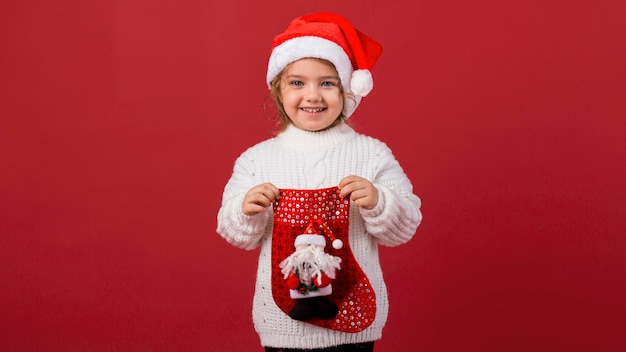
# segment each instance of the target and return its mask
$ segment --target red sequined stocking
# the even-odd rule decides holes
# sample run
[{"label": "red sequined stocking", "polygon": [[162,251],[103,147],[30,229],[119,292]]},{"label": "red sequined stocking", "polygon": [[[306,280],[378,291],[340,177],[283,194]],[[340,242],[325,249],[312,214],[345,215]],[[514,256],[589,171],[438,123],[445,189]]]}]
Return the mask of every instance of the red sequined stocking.
[{"label": "red sequined stocking", "polygon": [[272,239],[272,290],[274,299],[277,305],[287,314],[296,305],[296,301],[289,296],[289,289],[280,268],[279,263],[294,251],[294,243],[295,237],[303,232],[311,221],[319,221],[326,224],[330,229],[335,237],[343,242],[343,248],[336,249],[329,245],[325,249],[330,255],[342,257],[341,270],[337,271],[332,286],[333,293],[328,298],[337,305],[339,312],[334,319],[324,319],[314,318],[307,322],[320,326],[335,330],[347,332],[359,332],[371,325],[375,317],[376,309],[376,300],[374,291],[364,273],[355,259],[349,244],[349,210],[350,202],[349,198],[340,199],[338,187],[313,190],[281,190],[281,198],[274,205],[274,223]]}]

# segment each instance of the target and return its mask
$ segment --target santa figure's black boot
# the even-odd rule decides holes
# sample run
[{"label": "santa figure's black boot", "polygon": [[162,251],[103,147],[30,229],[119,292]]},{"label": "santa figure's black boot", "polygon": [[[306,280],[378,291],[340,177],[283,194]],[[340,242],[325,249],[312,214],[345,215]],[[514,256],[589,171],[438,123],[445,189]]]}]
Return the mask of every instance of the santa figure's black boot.
[{"label": "santa figure's black boot", "polygon": [[313,311],[313,307],[309,299],[300,299],[296,305],[289,313],[290,317],[295,320],[306,321],[311,319],[314,315]]},{"label": "santa figure's black boot", "polygon": [[325,297],[316,297],[313,302],[313,312],[316,317],[323,319],[331,319],[335,317],[338,313],[338,309],[337,305],[330,301]]}]

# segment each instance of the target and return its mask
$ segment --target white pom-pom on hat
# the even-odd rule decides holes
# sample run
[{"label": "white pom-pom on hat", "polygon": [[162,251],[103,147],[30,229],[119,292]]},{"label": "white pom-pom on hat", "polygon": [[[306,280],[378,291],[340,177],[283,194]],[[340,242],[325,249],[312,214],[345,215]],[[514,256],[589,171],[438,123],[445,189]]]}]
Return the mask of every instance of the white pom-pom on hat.
[{"label": "white pom-pom on hat", "polygon": [[332,247],[335,249],[341,249],[343,246],[343,241],[339,239],[336,239],[332,241]]},{"label": "white pom-pom on hat", "polygon": [[371,72],[368,70],[355,70],[352,74],[351,80],[350,84],[351,90],[354,94],[364,97],[370,93],[373,88],[373,78]]}]

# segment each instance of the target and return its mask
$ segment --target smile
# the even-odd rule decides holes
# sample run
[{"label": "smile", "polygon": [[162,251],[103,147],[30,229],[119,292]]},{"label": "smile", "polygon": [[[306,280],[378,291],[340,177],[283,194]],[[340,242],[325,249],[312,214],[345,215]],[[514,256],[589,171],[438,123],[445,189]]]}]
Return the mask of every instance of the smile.
[{"label": "smile", "polygon": [[327,108],[301,108],[301,110],[307,113],[318,113],[323,111]]}]

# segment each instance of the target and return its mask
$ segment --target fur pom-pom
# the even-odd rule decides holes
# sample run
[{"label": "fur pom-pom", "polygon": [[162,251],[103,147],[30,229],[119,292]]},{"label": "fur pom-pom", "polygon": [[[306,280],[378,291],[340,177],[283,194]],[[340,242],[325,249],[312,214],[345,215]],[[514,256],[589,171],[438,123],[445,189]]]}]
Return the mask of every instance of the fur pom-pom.
[{"label": "fur pom-pom", "polygon": [[373,79],[370,70],[355,70],[352,74],[350,85],[350,88],[353,93],[359,96],[365,97],[370,93],[373,88]]}]

